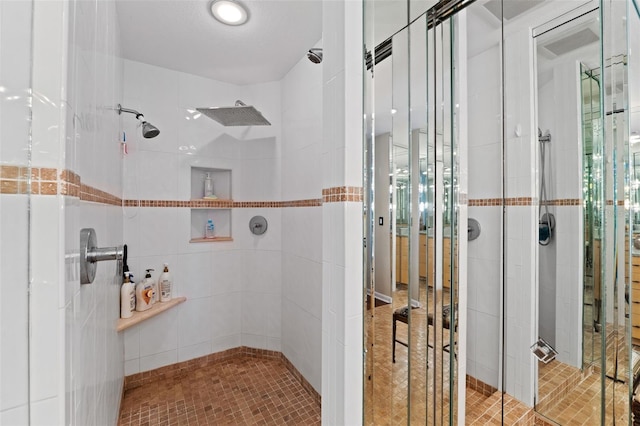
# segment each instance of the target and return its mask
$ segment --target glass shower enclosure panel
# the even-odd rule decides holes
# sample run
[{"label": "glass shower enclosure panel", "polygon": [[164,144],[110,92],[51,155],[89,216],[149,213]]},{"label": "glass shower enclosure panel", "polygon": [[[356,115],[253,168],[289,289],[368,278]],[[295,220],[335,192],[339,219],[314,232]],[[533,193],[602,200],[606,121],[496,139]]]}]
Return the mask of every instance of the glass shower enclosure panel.
[{"label": "glass shower enclosure panel", "polygon": [[29,373],[30,369],[29,314],[29,212],[33,173],[30,164],[31,105],[32,35],[32,23],[33,5],[31,1],[10,2],[2,1],[0,5],[0,381],[1,385],[0,402],[0,424],[30,424],[30,394]]}]

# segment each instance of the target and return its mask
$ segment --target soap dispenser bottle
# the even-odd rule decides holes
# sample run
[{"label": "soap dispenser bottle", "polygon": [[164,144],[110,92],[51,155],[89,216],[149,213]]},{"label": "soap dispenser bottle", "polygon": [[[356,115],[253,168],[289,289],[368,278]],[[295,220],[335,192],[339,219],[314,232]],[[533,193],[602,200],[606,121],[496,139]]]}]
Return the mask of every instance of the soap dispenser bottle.
[{"label": "soap dispenser bottle", "polygon": [[147,269],[146,277],[136,285],[136,311],[142,312],[150,309],[153,303],[153,289],[151,275],[150,273],[151,269]]},{"label": "soap dispenser bottle", "polygon": [[149,278],[146,279],[148,279],[153,290],[153,295],[151,303],[154,304],[160,300],[160,294],[159,283],[150,275],[152,275],[150,271],[154,271],[154,269],[148,269],[147,272]]},{"label": "soap dispenser bottle", "polygon": [[160,298],[160,302],[165,302],[171,300],[172,294],[172,278],[168,267],[168,263],[164,263],[164,268],[163,272],[160,276],[158,281],[158,285],[161,293]]},{"label": "soap dispenser bottle", "polygon": [[136,306],[135,297],[135,287],[131,282],[129,277],[130,275],[128,271],[123,274],[125,275],[124,282],[121,288],[121,318],[125,319],[131,317]]},{"label": "soap dispenser bottle", "polygon": [[204,181],[204,198],[211,198],[213,195],[213,180],[212,182],[211,176],[209,172],[207,172]]}]

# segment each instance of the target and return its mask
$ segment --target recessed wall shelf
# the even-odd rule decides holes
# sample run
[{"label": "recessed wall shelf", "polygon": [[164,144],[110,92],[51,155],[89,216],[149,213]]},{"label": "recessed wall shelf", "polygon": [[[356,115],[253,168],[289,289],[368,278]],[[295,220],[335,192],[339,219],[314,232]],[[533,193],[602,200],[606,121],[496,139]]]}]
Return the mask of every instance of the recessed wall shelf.
[{"label": "recessed wall shelf", "polygon": [[204,196],[204,182],[206,174],[209,173],[213,183],[213,192],[217,199],[205,199],[208,200],[228,200],[232,198],[231,193],[231,179],[232,177],[230,169],[209,168],[199,167],[191,167],[191,194],[190,198],[193,200],[202,200]]},{"label": "recessed wall shelf", "polygon": [[[199,167],[191,167],[191,206],[191,226],[190,243],[217,242],[233,241],[231,234],[231,207],[233,203],[231,192],[232,171],[228,169],[207,168]],[[213,190],[216,198],[202,198],[204,194],[204,182],[207,172],[213,181]],[[213,220],[215,238],[204,238],[206,225],[209,219]]]},{"label": "recessed wall shelf", "polygon": [[186,301],[186,297],[177,297],[165,302],[157,302],[148,310],[141,312],[134,312],[132,317],[118,320],[117,329],[118,332],[122,331],[155,316],[180,304]]},{"label": "recessed wall shelf", "polygon": [[233,238],[229,237],[216,237],[212,238],[192,238],[189,243],[202,243],[221,242],[228,242],[233,241]]}]

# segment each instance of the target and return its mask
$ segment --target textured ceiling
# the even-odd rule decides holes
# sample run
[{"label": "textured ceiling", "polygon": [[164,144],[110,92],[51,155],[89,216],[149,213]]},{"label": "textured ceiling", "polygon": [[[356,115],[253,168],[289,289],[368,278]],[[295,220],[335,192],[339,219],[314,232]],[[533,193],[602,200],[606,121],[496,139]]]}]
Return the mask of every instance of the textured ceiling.
[{"label": "textured ceiling", "polygon": [[200,0],[117,0],[117,9],[121,33],[123,54],[125,58],[235,84],[251,84],[279,80],[305,55],[306,51],[319,41],[322,35],[322,0],[251,0],[241,1],[249,10],[249,21],[243,26],[228,26],[215,21],[210,11],[210,1]]}]

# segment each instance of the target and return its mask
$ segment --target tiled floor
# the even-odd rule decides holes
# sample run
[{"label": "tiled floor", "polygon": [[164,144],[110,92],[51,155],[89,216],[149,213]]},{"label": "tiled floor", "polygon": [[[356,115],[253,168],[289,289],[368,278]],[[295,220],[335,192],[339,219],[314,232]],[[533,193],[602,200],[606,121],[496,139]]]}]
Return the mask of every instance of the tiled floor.
[{"label": "tiled floor", "polygon": [[119,426],[138,425],[281,425],[287,424],[300,425],[320,425],[320,405],[302,386],[286,367],[282,360],[242,355],[237,355],[174,377],[155,381],[126,391],[122,402]]},{"label": "tiled floor", "polygon": [[566,395],[568,391],[576,387],[583,379],[581,370],[553,359],[549,364],[538,362],[538,402],[536,406],[536,411],[540,413],[544,414],[562,398]]},{"label": "tiled floor", "polygon": [[[371,379],[365,381],[366,408],[365,423],[369,425],[381,425],[406,424],[408,416],[417,424],[424,424],[426,419],[429,424],[448,424],[449,415],[449,353],[441,351],[428,350],[429,359],[427,362],[427,306],[430,312],[434,311],[432,299],[428,304],[424,282],[420,290],[419,300],[422,306],[411,311],[411,321],[413,325],[409,337],[407,324],[397,322],[397,338],[405,342],[410,338],[412,347],[410,357],[408,347],[396,344],[396,362],[392,363],[392,319],[394,310],[407,305],[408,296],[406,286],[400,286],[394,294],[394,303],[376,307],[367,331],[375,343],[368,349],[367,366]],[[441,348],[443,341],[449,339],[449,331],[435,333],[433,327],[429,327],[431,333],[428,337],[429,342]],[[439,298],[446,300],[446,296],[440,291]],[[410,392],[411,397],[409,410],[407,396]],[[411,370],[411,379],[407,376]],[[441,368],[433,368],[435,364]]]},{"label": "tiled floor", "polygon": [[[552,361],[548,364],[539,363],[539,392],[540,402],[536,408],[539,413],[561,425],[575,424],[586,425],[601,425],[601,392],[601,375],[599,367],[590,367],[583,372],[578,369],[556,361]],[[611,401],[605,405],[605,424],[624,424],[628,424],[629,414],[629,385],[625,383],[627,374],[628,355],[626,351],[624,330],[616,330],[610,324],[607,328],[607,377],[605,381],[605,400]],[[599,336],[593,340],[597,345],[595,353],[600,354],[600,340],[599,333],[595,333]],[[612,380],[617,375],[617,381]]]},{"label": "tiled floor", "polygon": [[[394,294],[394,303],[377,307],[367,327],[367,332],[373,339],[374,345],[367,348],[367,370],[371,377],[365,384],[365,425],[387,425],[406,424],[409,416],[412,424],[440,425],[449,423],[449,393],[450,355],[441,349],[443,344],[448,343],[449,331],[445,329],[437,334],[431,326],[427,337],[427,312],[441,312],[433,306],[434,289],[430,289],[428,304],[425,286],[423,282],[420,289],[421,308],[411,310],[411,337],[407,332],[407,324],[397,323],[397,334],[399,339],[405,341],[410,337],[412,346],[410,356],[407,347],[396,345],[396,363],[392,363],[392,316],[394,310],[407,304],[407,288],[399,288]],[[499,392],[487,395],[467,387],[466,406],[466,424],[481,425],[501,425],[503,401]],[[534,425],[534,411],[505,394],[504,405],[504,424]],[[434,295],[439,300],[449,301],[449,293],[447,289]],[[427,340],[434,345],[440,350],[427,349]],[[409,387],[411,396],[410,406],[407,410],[407,397]]]}]

